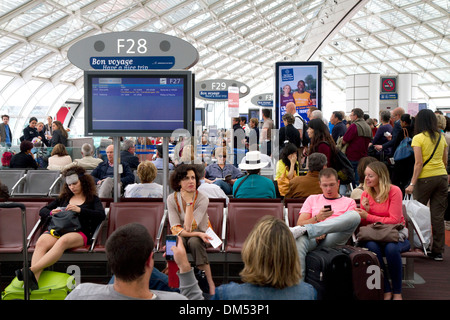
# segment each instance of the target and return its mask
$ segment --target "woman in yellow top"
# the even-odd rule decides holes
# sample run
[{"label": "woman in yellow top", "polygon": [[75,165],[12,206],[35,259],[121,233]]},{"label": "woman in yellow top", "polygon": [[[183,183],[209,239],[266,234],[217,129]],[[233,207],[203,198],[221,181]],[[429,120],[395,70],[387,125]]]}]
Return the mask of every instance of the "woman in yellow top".
[{"label": "woman in yellow top", "polygon": [[280,159],[277,163],[276,168],[276,175],[275,179],[277,182],[279,192],[281,196],[285,196],[289,190],[289,182],[295,177],[299,176],[299,164],[297,160],[297,148],[293,143],[288,143],[281,151],[280,155]]},{"label": "woman in yellow top", "polygon": [[446,141],[437,126],[437,119],[433,111],[425,109],[419,112],[415,119],[415,135],[411,144],[414,151],[415,162],[413,175],[410,185],[404,190],[408,194],[413,194],[415,199],[425,205],[430,201],[431,222],[433,233],[433,242],[430,256],[437,261],[443,261],[442,254],[444,250],[445,238],[444,216],[447,207],[448,179],[446,168],[448,157],[448,146]]}]

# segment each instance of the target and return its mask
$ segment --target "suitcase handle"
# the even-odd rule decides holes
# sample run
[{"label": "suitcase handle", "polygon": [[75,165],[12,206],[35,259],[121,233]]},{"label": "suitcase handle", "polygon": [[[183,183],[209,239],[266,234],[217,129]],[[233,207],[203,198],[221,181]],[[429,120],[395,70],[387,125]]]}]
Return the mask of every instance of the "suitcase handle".
[{"label": "suitcase handle", "polygon": [[23,203],[11,202],[4,202],[0,204],[0,208],[20,208],[22,216],[23,248],[23,255],[24,265],[23,269],[24,281],[24,300],[29,300],[30,296],[29,284],[28,271],[29,267],[28,262],[27,241],[26,230],[26,208]]},{"label": "suitcase handle", "polygon": [[24,212],[25,210],[25,205],[23,203],[9,202],[2,202],[4,203],[0,203],[0,208],[21,208]]}]

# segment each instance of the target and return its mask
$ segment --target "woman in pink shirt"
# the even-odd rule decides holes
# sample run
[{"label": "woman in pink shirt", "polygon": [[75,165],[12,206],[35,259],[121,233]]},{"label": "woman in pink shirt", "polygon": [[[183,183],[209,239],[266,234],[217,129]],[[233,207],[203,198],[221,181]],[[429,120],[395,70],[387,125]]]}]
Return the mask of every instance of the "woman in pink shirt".
[{"label": "woman in pink shirt", "polygon": [[[400,188],[391,184],[388,169],[384,163],[377,161],[369,164],[365,170],[364,191],[361,196],[361,208],[357,210],[361,217],[361,224],[369,224],[377,222],[381,222],[385,224],[405,224],[402,209],[402,192]],[[410,244],[407,238],[408,235],[406,227],[399,232],[400,237],[398,242],[381,243],[381,242],[370,241],[363,243],[363,246],[376,254],[384,271],[384,282],[385,300],[401,300],[402,276],[402,268],[401,253],[410,250]],[[382,257],[385,256],[387,261],[387,268]],[[392,289],[389,281],[389,275],[392,281]]]}]

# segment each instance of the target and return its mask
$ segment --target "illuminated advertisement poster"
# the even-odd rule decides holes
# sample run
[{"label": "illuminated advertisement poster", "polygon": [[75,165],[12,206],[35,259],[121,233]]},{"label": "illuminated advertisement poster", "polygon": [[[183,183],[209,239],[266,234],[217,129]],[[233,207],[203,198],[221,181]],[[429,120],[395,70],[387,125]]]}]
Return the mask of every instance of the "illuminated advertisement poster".
[{"label": "illuminated advertisement poster", "polygon": [[305,121],[309,121],[307,114],[308,107],[315,107],[321,111],[321,89],[322,67],[321,62],[278,62],[275,66],[276,77],[275,90],[276,123],[278,128],[283,127],[282,116],[285,114],[286,104],[290,102],[294,103],[298,114],[300,114]]}]

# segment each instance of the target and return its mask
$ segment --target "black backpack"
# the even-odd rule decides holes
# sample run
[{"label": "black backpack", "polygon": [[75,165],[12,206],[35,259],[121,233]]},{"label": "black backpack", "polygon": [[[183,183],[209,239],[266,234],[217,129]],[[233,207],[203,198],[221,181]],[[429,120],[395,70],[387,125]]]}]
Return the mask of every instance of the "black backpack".
[{"label": "black backpack", "polygon": [[[331,167],[337,171],[341,186],[343,184],[349,184],[353,182],[355,178],[355,172],[352,165],[350,161],[344,153],[340,150],[336,148],[336,153],[334,156],[331,160]],[[322,142],[328,145],[329,145],[329,143],[325,141]]]},{"label": "black backpack", "polygon": [[335,158],[334,159],[334,169],[337,171],[340,181],[341,184],[350,184],[355,178],[355,173],[352,164],[344,153],[338,149],[337,149]]}]

